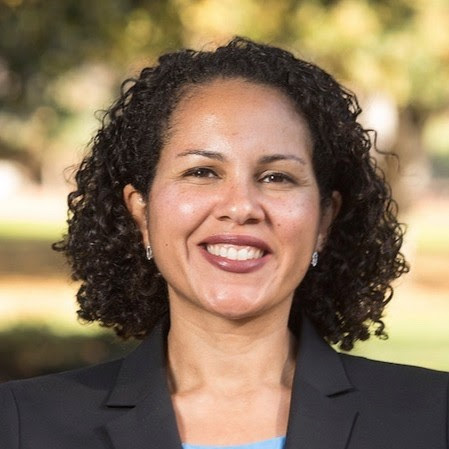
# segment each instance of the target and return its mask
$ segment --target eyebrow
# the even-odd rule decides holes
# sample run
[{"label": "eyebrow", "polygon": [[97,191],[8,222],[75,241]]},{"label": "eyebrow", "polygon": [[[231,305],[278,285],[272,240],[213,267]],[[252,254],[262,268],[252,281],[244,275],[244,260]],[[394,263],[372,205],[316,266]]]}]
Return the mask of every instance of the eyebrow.
[{"label": "eyebrow", "polygon": [[265,164],[278,161],[287,160],[293,160],[298,162],[303,165],[307,165],[306,161],[302,158],[298,156],[294,155],[286,154],[275,154],[271,155],[263,156],[260,160],[260,162]]},{"label": "eyebrow", "polygon": [[[307,165],[306,161],[302,158],[298,156],[294,155],[286,154],[274,154],[270,155],[264,156],[259,159],[259,163],[266,164],[279,161],[288,160],[293,160],[298,162],[303,165]],[[188,150],[181,153],[176,156],[179,157],[183,157],[191,155],[201,156],[204,157],[220,161],[222,162],[226,160],[225,156],[218,152],[203,150]]]},{"label": "eyebrow", "polygon": [[223,161],[225,160],[224,156],[221,153],[212,151],[200,150],[187,150],[177,155],[177,157],[183,157],[191,155],[195,155],[204,157],[216,160]]}]

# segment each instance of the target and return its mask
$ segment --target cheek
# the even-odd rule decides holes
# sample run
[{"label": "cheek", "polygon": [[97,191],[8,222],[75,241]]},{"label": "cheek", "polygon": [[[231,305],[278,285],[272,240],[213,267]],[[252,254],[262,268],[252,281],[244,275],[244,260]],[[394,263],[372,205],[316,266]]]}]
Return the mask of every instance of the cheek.
[{"label": "cheek", "polygon": [[276,202],[271,209],[275,211],[272,215],[272,220],[276,228],[281,232],[284,239],[289,239],[293,237],[297,238],[303,236],[304,238],[309,237],[316,233],[318,228],[320,211],[317,200],[311,197],[301,197],[293,200],[281,203]]},{"label": "cheek", "polygon": [[156,238],[156,234],[162,234],[186,232],[206,215],[210,201],[207,197],[192,194],[191,190],[180,188],[176,186],[167,186],[167,187],[153,189],[150,195],[149,227],[151,236]]}]

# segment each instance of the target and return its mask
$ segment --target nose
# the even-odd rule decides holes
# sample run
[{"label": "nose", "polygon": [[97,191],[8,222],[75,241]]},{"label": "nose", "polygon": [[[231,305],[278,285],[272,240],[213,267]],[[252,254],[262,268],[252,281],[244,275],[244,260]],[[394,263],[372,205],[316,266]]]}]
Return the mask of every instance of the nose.
[{"label": "nose", "polygon": [[234,179],[229,181],[221,188],[220,196],[216,205],[215,215],[221,221],[226,220],[234,222],[239,225],[248,224],[252,224],[260,222],[265,219],[265,214],[261,195],[257,188],[254,184],[254,180],[238,180]]}]

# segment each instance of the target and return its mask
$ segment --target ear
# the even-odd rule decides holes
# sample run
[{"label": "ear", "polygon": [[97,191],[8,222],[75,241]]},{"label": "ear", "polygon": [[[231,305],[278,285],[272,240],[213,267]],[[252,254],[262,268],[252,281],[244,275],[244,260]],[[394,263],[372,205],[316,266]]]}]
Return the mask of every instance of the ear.
[{"label": "ear", "polygon": [[146,203],[142,196],[143,195],[130,184],[127,184],[123,190],[123,198],[126,206],[128,210],[132,216],[142,234],[143,241],[146,246],[149,245],[148,223],[147,220]]},{"label": "ear", "polygon": [[319,233],[317,238],[317,242],[315,250],[319,252],[323,250],[325,246],[329,232],[330,227],[338,214],[340,210],[342,202],[341,194],[337,191],[333,191],[331,197],[330,205],[329,203],[323,210],[320,225]]}]

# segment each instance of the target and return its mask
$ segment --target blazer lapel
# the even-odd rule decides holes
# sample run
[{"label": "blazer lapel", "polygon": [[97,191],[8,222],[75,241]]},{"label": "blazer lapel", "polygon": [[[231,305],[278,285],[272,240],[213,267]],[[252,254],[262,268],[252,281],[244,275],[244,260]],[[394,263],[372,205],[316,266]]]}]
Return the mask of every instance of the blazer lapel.
[{"label": "blazer lapel", "polygon": [[[347,445],[357,414],[357,403],[358,393],[347,378],[339,355],[322,340],[308,320],[303,319],[299,353],[294,381],[285,449],[344,449]],[[182,448],[166,379],[165,352],[165,344],[168,327],[168,320],[154,329],[150,337],[124,359],[119,375],[106,404],[108,408],[123,409],[123,414],[107,423],[105,427],[115,449],[150,449],[154,448],[177,449]]]},{"label": "blazer lapel", "polygon": [[286,449],[346,449],[357,415],[357,405],[358,393],[348,379],[339,356],[317,333],[312,325],[307,319],[303,319],[300,341],[300,346],[293,388],[287,434]]},{"label": "blazer lapel", "polygon": [[165,343],[168,326],[167,320],[155,328],[150,337],[146,340],[133,352],[125,358],[114,388],[111,392],[106,405],[110,408],[123,409],[124,413],[106,424],[106,429],[115,449],[149,449],[153,448],[176,449],[181,449],[181,445],[166,379],[165,356]]}]

